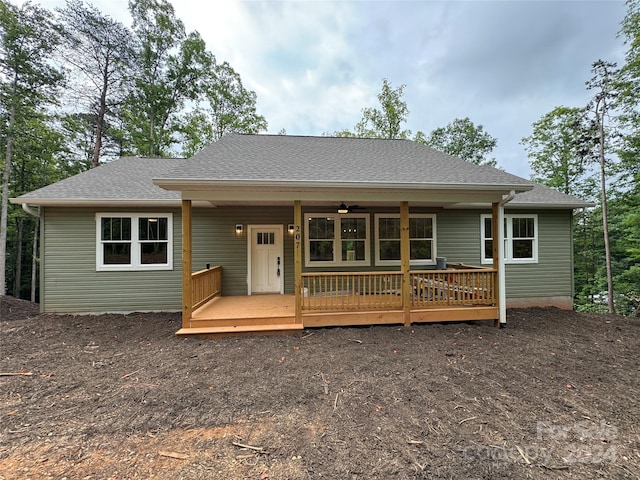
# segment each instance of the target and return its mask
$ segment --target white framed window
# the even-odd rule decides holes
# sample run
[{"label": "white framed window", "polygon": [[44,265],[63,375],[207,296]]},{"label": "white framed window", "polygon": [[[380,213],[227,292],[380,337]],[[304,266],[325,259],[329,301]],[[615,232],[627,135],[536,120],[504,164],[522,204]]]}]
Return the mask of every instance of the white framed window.
[{"label": "white framed window", "polygon": [[370,265],[369,226],[369,214],[333,214],[309,213],[304,215],[306,228],[305,243],[305,267],[334,265],[338,266]]},{"label": "white framed window", "polygon": [[[435,265],[437,253],[436,242],[436,214],[409,214],[410,255],[410,265]],[[400,254],[400,214],[375,214],[375,221],[376,233],[375,252],[377,265],[400,265],[401,261]]]},{"label": "white framed window", "polygon": [[172,214],[168,213],[159,214],[100,213],[96,215],[96,271],[159,270],[171,270],[173,266],[173,221]]},{"label": "white framed window", "polygon": [[[506,263],[538,263],[538,218],[537,214],[505,214],[504,219],[504,254]],[[481,215],[481,260],[483,264],[492,263],[493,259],[492,219],[492,215]]]}]

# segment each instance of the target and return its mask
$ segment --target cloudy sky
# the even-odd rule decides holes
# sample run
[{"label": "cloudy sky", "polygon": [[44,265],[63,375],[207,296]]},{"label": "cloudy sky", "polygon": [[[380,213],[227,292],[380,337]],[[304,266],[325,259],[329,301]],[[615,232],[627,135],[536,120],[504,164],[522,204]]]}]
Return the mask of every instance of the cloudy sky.
[{"label": "cloudy sky", "polygon": [[[557,105],[582,106],[590,96],[584,87],[594,60],[601,59],[622,63],[625,48],[617,34],[626,9],[623,0],[581,1],[508,0],[426,1],[244,1],[172,0],[176,13],[189,30],[198,30],[219,61],[228,61],[241,76],[246,87],[257,92],[259,112],[267,118],[270,134],[285,129],[289,135],[318,135],[355,126],[364,107],[376,106],[383,76],[395,87],[405,84],[405,98],[410,111],[406,128],[427,133],[458,118],[468,117],[499,140],[494,155],[501,167],[527,178],[530,174],[527,158],[519,140],[531,133],[531,124]],[[96,0],[91,3],[110,16],[130,24],[126,0]],[[63,0],[34,0],[47,8],[63,5]]]}]

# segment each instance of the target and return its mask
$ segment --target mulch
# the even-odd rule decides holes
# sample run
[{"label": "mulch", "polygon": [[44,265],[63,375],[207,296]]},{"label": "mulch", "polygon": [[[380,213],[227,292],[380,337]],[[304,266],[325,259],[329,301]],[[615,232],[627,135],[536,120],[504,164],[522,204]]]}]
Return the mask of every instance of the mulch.
[{"label": "mulch", "polygon": [[296,335],[231,337],[216,339],[174,336],[180,326],[179,315],[173,313],[84,316],[38,314],[37,305],[3,296],[0,302],[0,479],[129,479],[133,478],[202,479],[491,479],[504,478],[537,479],[640,479],[640,318],[581,314],[551,308],[509,310],[507,329],[495,329],[490,321],[396,326],[308,329]]}]

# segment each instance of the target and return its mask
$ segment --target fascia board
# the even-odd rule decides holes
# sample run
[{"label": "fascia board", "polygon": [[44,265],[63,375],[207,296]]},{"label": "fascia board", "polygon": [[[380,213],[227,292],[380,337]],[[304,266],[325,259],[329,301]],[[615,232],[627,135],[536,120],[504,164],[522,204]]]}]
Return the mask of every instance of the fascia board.
[{"label": "fascia board", "polygon": [[168,190],[209,190],[213,187],[239,189],[245,188],[253,190],[258,187],[265,189],[264,191],[277,190],[288,187],[292,191],[298,191],[302,189],[349,189],[356,190],[365,189],[394,190],[404,191],[409,190],[441,190],[460,191],[477,190],[484,191],[501,192],[514,190],[519,193],[531,190],[534,185],[524,184],[491,184],[457,183],[450,184],[440,183],[418,183],[368,182],[343,182],[268,180],[218,180],[156,178],[152,180],[155,185]]},{"label": "fascia board", "polygon": [[37,206],[62,207],[143,207],[178,207],[182,204],[180,199],[166,200],[132,199],[90,199],[78,198],[64,199],[58,198],[54,199],[50,198],[22,198],[18,197],[8,199],[13,204],[25,204]]}]

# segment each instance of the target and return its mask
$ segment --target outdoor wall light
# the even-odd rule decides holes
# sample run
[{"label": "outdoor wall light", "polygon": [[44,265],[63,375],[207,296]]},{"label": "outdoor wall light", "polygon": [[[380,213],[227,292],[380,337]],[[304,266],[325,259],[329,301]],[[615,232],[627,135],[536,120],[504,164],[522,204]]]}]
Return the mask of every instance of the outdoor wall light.
[{"label": "outdoor wall light", "polygon": [[288,224],[288,232],[289,234],[293,234],[295,230],[294,224]]},{"label": "outdoor wall light", "polygon": [[236,224],[235,230],[236,232],[236,234],[241,235],[243,232],[243,225],[241,224]]}]

